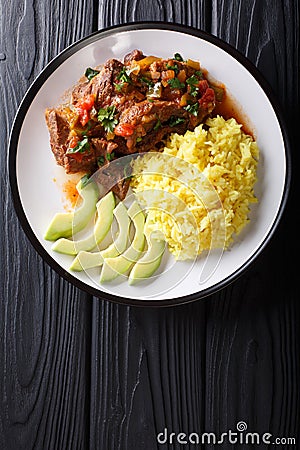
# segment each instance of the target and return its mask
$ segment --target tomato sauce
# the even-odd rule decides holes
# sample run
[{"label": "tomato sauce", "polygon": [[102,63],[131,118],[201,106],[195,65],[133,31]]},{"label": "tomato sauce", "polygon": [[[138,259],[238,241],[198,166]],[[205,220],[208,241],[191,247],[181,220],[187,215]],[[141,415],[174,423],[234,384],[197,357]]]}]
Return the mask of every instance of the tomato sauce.
[{"label": "tomato sauce", "polygon": [[[75,207],[79,196],[78,192],[76,188],[76,182],[73,180],[68,180],[64,183],[63,188],[63,192],[66,200],[72,209],[73,208]],[[66,208],[67,210],[67,205]]]},{"label": "tomato sauce", "polygon": [[251,136],[255,139],[253,127],[252,127],[249,119],[246,115],[242,110],[242,106],[241,108],[237,103],[225,90],[224,95],[222,102],[217,104],[213,112],[213,116],[219,115],[223,116],[227,120],[233,117],[240,125],[241,123],[243,132]]}]

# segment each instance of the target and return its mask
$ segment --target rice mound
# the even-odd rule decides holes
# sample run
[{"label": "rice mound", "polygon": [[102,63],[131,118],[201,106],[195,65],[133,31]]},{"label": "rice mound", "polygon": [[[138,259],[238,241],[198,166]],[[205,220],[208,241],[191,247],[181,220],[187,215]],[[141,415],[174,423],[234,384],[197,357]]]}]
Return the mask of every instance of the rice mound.
[{"label": "rice mound", "polygon": [[214,248],[227,248],[233,242],[233,236],[239,234],[247,222],[251,203],[257,202],[254,192],[254,188],[259,151],[257,144],[251,136],[245,134],[235,119],[225,120],[222,116],[217,116],[196,127],[194,131],[187,131],[184,135],[172,134],[162,153],[148,153],[137,158],[133,164],[133,176],[130,184],[138,200],[148,211],[146,222],[147,233],[157,230],[163,232],[170,251],[178,260],[193,259],[202,252]]}]

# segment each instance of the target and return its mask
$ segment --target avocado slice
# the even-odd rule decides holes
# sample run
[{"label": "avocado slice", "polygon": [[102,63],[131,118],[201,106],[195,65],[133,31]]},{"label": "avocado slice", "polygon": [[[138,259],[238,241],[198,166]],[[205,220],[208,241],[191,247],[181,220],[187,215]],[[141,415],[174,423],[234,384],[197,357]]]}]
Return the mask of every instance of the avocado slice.
[{"label": "avocado slice", "polygon": [[117,221],[119,229],[117,238],[114,241],[114,242],[105,249],[100,252],[103,258],[112,258],[124,252],[127,246],[128,239],[129,233],[130,220],[127,209],[122,201],[114,208],[114,215]]},{"label": "avocado slice", "polygon": [[120,275],[124,273],[138,260],[140,255],[143,250],[145,242],[144,229],[145,221],[145,217],[143,212],[137,202],[133,202],[128,211],[128,215],[132,220],[135,227],[135,234],[131,246],[122,254],[118,256],[111,258],[105,258],[101,273],[100,280],[101,283],[111,281]]},{"label": "avocado slice", "polygon": [[80,251],[76,257],[73,261],[70,267],[70,270],[75,271],[82,271],[84,270],[102,265],[104,261],[104,258],[102,257],[100,252],[93,252],[95,253],[84,251]]},{"label": "avocado slice", "polygon": [[154,231],[150,236],[146,236],[147,241],[148,245],[148,249],[141,259],[139,259],[132,269],[129,275],[128,281],[129,285],[133,285],[137,282],[150,277],[159,267],[165,250],[166,244],[164,240],[162,235],[157,235]]},{"label": "avocado slice", "polygon": [[57,252],[71,255],[75,255],[82,251],[87,251],[91,250],[104,239],[108,232],[111,226],[113,219],[113,212],[115,205],[115,199],[113,194],[114,193],[110,192],[99,200],[96,206],[97,211],[98,215],[94,228],[93,233],[86,238],[78,240],[71,240],[63,238],[59,239],[53,244],[52,249]]},{"label": "avocado slice", "polygon": [[86,226],[92,217],[96,210],[96,205],[99,193],[96,183],[94,181],[90,181],[85,185],[82,184],[82,180],[80,180],[75,187],[82,198],[82,204],[74,211],[70,213],[59,213],[55,214],[46,231],[44,237],[47,240],[54,241],[62,237],[67,238],[80,231]]},{"label": "avocado slice", "polygon": [[117,256],[125,251],[127,244],[129,231],[130,221],[126,208],[123,202],[120,202],[116,207],[113,212],[116,219],[119,227],[119,231],[118,236],[112,244],[102,251],[93,253],[85,251],[80,251],[70,266],[70,270],[79,271],[85,270],[91,268],[102,265],[104,261],[104,257],[113,257]]}]

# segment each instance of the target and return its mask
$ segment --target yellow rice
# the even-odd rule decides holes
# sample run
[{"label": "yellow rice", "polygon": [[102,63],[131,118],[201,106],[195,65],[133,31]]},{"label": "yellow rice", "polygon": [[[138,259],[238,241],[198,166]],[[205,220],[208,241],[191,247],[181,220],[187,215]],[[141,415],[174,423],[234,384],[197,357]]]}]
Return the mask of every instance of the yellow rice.
[{"label": "yellow rice", "polygon": [[254,192],[254,188],[259,150],[255,141],[241,130],[241,126],[233,118],[226,121],[222,116],[206,120],[206,126],[200,125],[193,132],[187,131],[184,135],[172,134],[162,153],[150,153],[136,159],[133,165],[133,176],[131,185],[138,200],[148,211],[146,224],[147,232],[158,230],[163,232],[171,253],[178,259],[192,259],[205,250],[217,247],[227,248],[231,244],[234,234],[238,235],[248,221],[250,204],[257,201]]}]

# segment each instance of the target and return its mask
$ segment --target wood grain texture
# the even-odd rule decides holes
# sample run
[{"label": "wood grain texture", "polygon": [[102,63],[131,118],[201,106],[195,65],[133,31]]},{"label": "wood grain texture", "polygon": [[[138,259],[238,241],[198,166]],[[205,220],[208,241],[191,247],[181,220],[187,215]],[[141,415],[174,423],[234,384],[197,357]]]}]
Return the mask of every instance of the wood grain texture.
[{"label": "wood grain texture", "polygon": [[[88,416],[89,404],[90,315],[91,309],[88,296],[60,279],[42,260],[35,252],[22,231],[14,211],[10,194],[7,170],[7,146],[9,132],[15,112],[26,90],[34,78],[52,57],[75,40],[92,31],[92,5],[79,2],[50,1],[46,4],[27,0],[13,3],[3,0],[1,4],[0,23],[1,42],[0,83],[1,149],[0,153],[1,181],[1,201],[0,224],[1,229],[0,262],[2,268],[0,280],[1,303],[0,308],[0,450],[59,449],[86,449],[89,436]],[[66,16],[76,26],[69,26]],[[85,6],[85,11],[78,6]]]},{"label": "wood grain texture", "polygon": [[184,1],[172,0],[154,0],[150,1],[144,0],[114,0],[110,2],[99,1],[98,23],[99,29],[107,26],[145,20],[150,21],[157,21],[176,22],[205,29],[210,18],[211,11],[210,0],[188,0]]},{"label": "wood grain texture", "polygon": [[106,448],[126,450],[145,448],[151,450],[157,448],[156,435],[166,427],[177,430],[201,429],[204,422],[203,412],[205,393],[204,363],[205,347],[205,303],[201,302],[188,306],[161,310],[124,307],[94,300],[94,310],[92,359],[91,396],[91,448]]},{"label": "wood grain texture", "polygon": [[[290,248],[285,245],[285,238],[296,218],[294,212],[292,222],[289,207],[281,226],[271,245],[241,279],[210,298],[187,307],[173,308],[166,311],[151,311],[121,307],[94,300],[91,392],[93,405],[91,417],[91,447],[120,449],[159,448],[153,437],[166,426],[170,432],[212,431],[221,433],[230,429],[235,430],[238,421],[244,420],[252,431],[269,432],[276,436],[298,437],[299,429],[299,325],[300,321],[298,297],[295,293],[295,275],[289,254]],[[269,82],[291,122],[291,133],[295,132],[295,115],[300,107],[297,87],[299,63],[297,49],[299,44],[297,6],[287,2],[230,1],[196,2],[166,1],[161,4],[153,2],[145,7],[146,2],[115,0],[114,7],[100,4],[98,27],[138,20],[164,20],[187,24],[212,32],[233,45],[253,61]],[[123,412],[119,416],[113,415],[112,398],[116,399],[115,408]],[[115,349],[102,364],[106,347]],[[161,448],[181,448],[177,443]],[[118,344],[121,334],[126,347]],[[117,365],[115,358],[119,359],[125,366]],[[292,72],[288,78],[286,73],[292,67]],[[132,401],[125,400],[127,394]]]},{"label": "wood grain texture", "polygon": [[[294,205],[294,185],[281,225],[266,251],[261,255],[248,273],[231,287],[222,292],[221,297],[208,303],[208,329],[206,345],[211,351],[211,356],[206,362],[212,378],[207,390],[210,394],[207,404],[206,428],[212,430],[234,429],[239,420],[246,421],[250,429],[260,432],[268,431],[275,436],[299,436],[299,361],[298,357],[300,337],[299,332],[300,317],[299,298],[295,268],[296,252],[292,239],[300,223]],[[297,2],[279,1],[256,1],[242,2],[213,0],[212,32],[237,48],[254,62],[271,85],[275,94],[281,105],[289,128],[291,143],[295,142],[297,117],[299,117],[299,15]],[[293,147],[293,160],[298,158]]]}]

